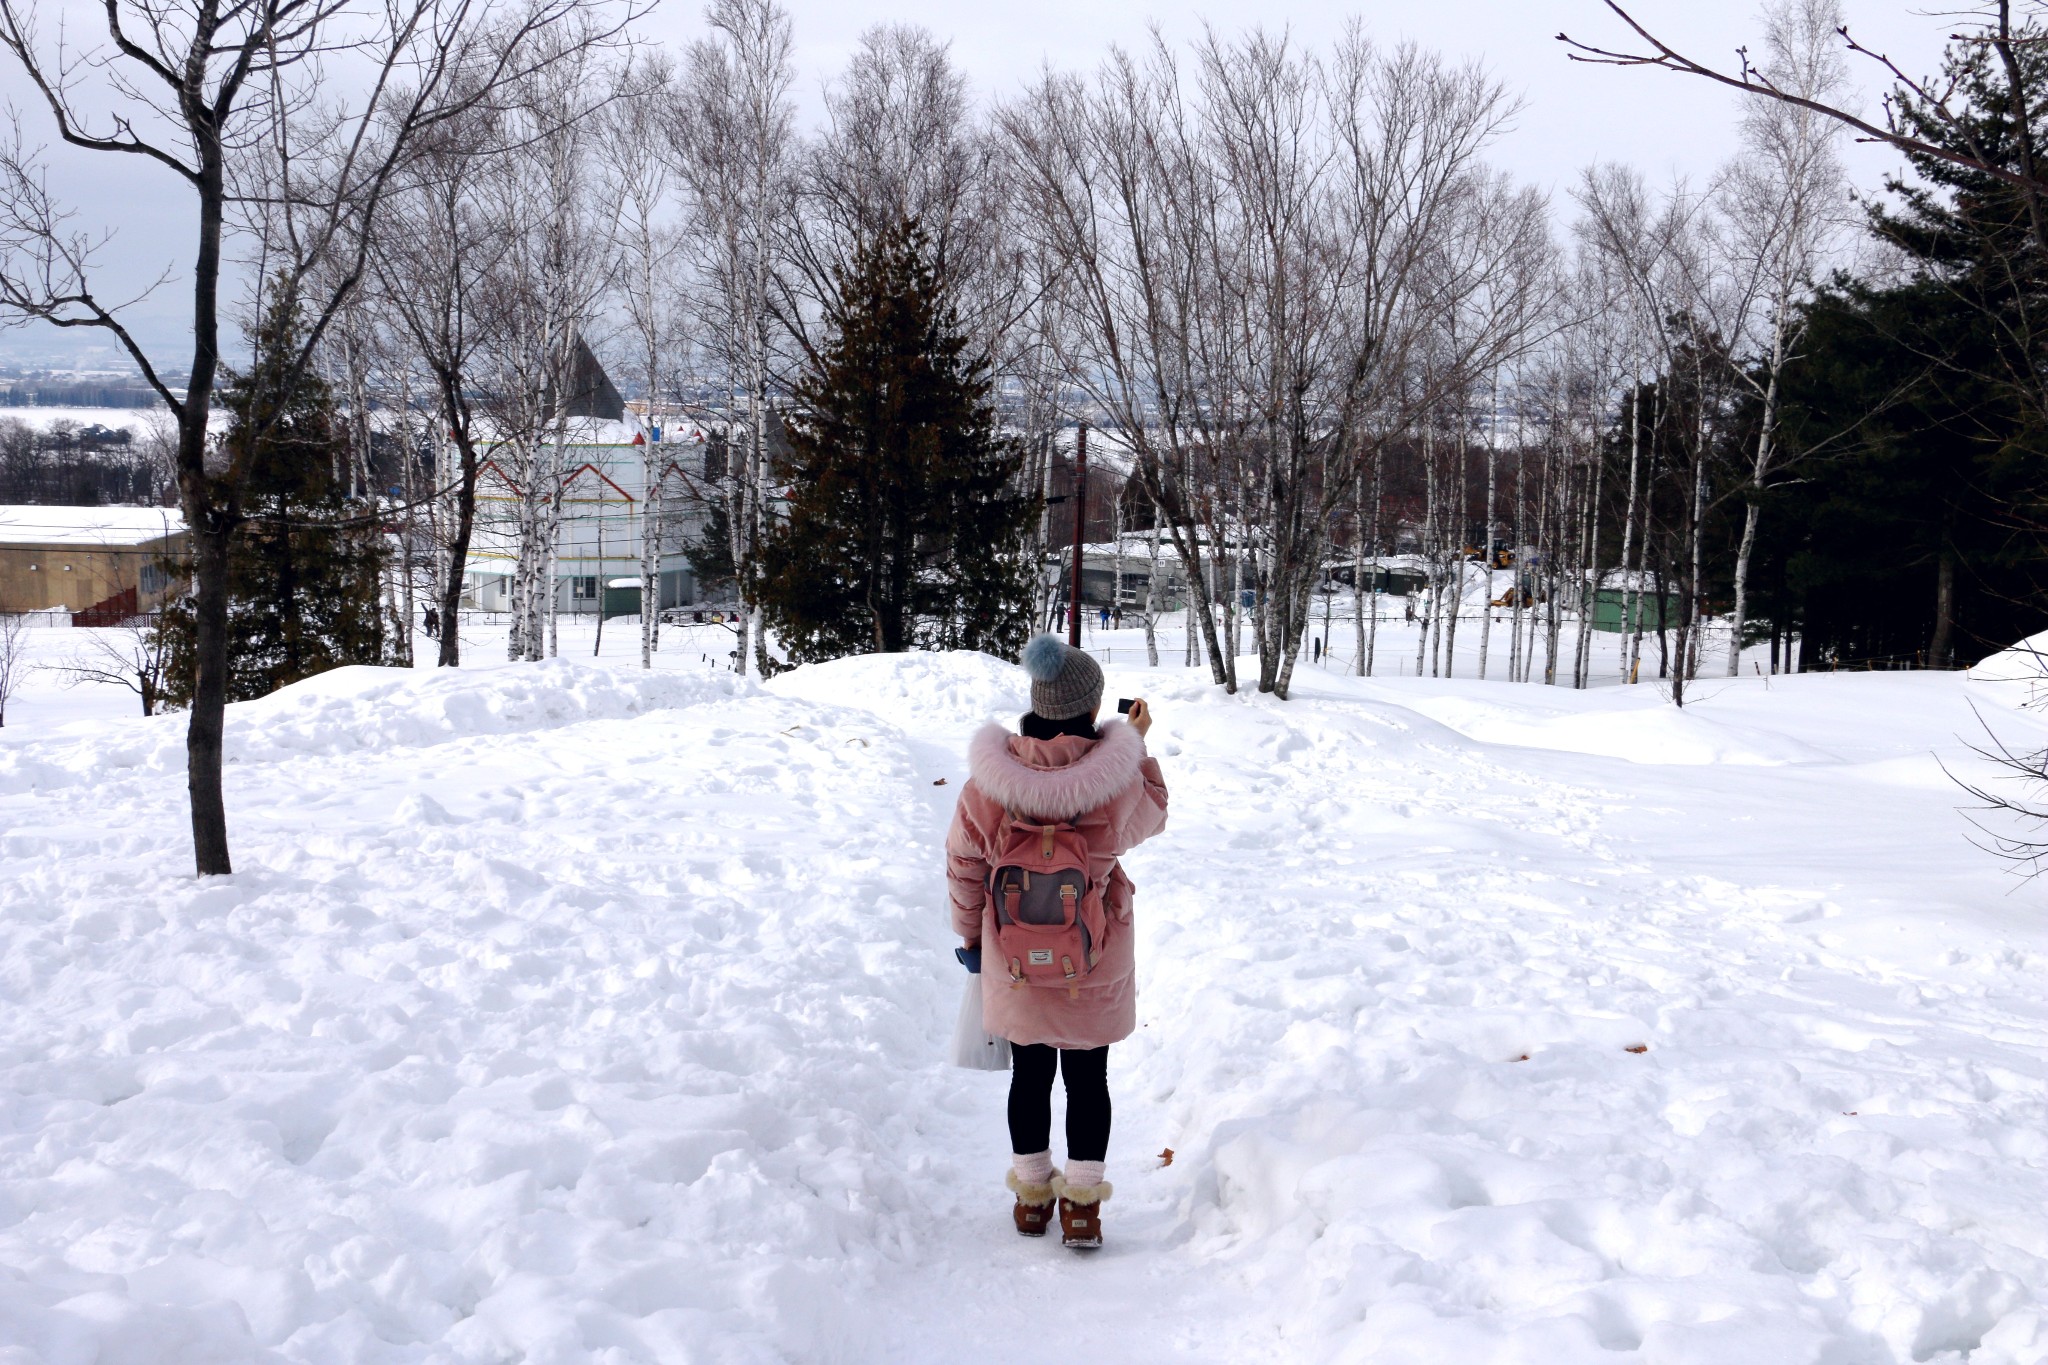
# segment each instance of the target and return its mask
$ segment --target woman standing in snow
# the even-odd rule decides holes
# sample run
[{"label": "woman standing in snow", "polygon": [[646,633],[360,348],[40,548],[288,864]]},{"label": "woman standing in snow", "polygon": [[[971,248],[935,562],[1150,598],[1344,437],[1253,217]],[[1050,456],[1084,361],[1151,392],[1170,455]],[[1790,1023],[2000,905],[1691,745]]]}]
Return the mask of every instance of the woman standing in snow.
[{"label": "woman standing in snow", "polygon": [[[1097,722],[1104,678],[1094,659],[1048,634],[1032,639],[1021,660],[1032,679],[1031,706],[1016,736],[991,723],[971,743],[968,773],[947,838],[949,890],[954,925],[970,952],[985,948],[984,1021],[988,1032],[1011,1041],[1013,1066],[1008,1104],[1016,1230],[1027,1236],[1043,1235],[1056,1200],[1066,1246],[1100,1246],[1100,1204],[1112,1191],[1103,1174],[1112,1113],[1107,1082],[1108,1048],[1136,1029],[1132,886],[1116,859],[1166,823],[1167,793],[1158,764],[1144,749],[1152,717],[1141,698],[1131,704],[1128,722]],[[1049,1151],[1051,1087],[1056,1070],[1065,1079],[1067,1166],[1055,1171]]]}]

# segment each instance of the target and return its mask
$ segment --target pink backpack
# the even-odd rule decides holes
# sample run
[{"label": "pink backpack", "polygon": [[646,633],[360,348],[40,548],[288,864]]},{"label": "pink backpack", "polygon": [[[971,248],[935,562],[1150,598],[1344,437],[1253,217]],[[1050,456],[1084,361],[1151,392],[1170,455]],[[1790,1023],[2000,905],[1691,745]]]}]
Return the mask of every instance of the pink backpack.
[{"label": "pink backpack", "polygon": [[1074,826],[1064,823],[1040,824],[1007,815],[1008,833],[989,874],[989,892],[995,911],[997,949],[1015,987],[1024,985],[1067,986],[1071,995],[1102,957],[1107,921],[1101,891],[1090,882],[1088,842]]}]

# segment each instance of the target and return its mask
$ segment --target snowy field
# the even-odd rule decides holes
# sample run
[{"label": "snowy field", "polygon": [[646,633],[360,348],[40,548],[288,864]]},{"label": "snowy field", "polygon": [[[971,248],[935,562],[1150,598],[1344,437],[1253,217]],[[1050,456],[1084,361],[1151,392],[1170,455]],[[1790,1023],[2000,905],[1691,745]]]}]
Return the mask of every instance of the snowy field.
[{"label": "snowy field", "polygon": [[[1184,669],[1142,670],[1115,639],[1109,694],[1150,696],[1173,805],[1168,832],[1135,853],[1143,1028],[1114,1052],[1109,1246],[1087,1258],[1009,1231],[1001,1079],[940,1064],[961,984],[945,922],[939,843],[974,725],[1024,708],[1022,672],[976,655],[883,657],[800,670],[762,686],[713,671],[693,639],[672,634],[651,677],[616,621],[594,663],[588,635],[565,627],[561,662],[437,671],[346,670],[230,711],[228,786],[238,874],[199,885],[188,874],[180,720],[132,717],[133,697],[33,674],[0,746],[0,1365],[224,1365],[228,1362],[1033,1362],[1050,1360],[1722,1365],[2036,1364],[2048,1358],[2048,944],[2042,894],[1975,849],[1942,762],[1972,774],[1979,716],[2012,745],[2048,745],[2020,685],[1929,673],[1705,681],[1681,714],[1651,686],[1565,689],[1303,669],[1294,701],[1224,696]],[[44,631],[35,648],[52,665],[92,633]]]},{"label": "snowy field", "polygon": [[[99,425],[112,430],[127,429],[135,439],[142,439],[157,425],[170,425],[168,410],[163,408],[121,408],[70,406],[0,406],[0,420],[18,420],[37,430],[47,430],[59,422],[68,422],[77,427]],[[216,418],[211,425],[224,426],[223,420]]]}]

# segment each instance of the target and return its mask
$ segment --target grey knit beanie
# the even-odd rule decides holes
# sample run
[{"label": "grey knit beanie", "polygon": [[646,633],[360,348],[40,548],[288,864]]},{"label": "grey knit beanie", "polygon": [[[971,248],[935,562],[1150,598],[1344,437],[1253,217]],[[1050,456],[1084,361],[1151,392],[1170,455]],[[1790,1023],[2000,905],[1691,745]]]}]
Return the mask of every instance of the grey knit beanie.
[{"label": "grey knit beanie", "polygon": [[1104,686],[1103,671],[1092,657],[1050,634],[1041,634],[1028,643],[1020,660],[1032,679],[1031,696],[1032,711],[1048,720],[1062,720],[1089,715],[1099,706]]}]

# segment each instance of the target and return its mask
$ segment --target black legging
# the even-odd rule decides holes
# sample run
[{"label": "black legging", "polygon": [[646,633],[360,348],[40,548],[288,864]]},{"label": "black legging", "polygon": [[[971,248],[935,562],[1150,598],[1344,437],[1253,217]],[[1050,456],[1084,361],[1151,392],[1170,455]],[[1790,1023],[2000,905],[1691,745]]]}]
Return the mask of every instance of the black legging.
[{"label": "black legging", "polygon": [[1086,1050],[1059,1050],[1049,1045],[1012,1045],[1012,1077],[1008,1102],[1008,1117],[1013,1153],[1027,1154],[1048,1151],[1051,1122],[1051,1088],[1056,1070],[1063,1075],[1067,1097],[1066,1126],[1067,1160],[1098,1161],[1105,1159],[1112,1117],[1106,1070],[1109,1047]]}]

